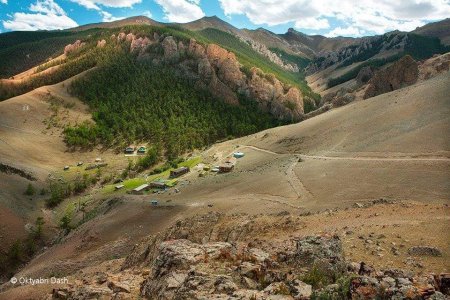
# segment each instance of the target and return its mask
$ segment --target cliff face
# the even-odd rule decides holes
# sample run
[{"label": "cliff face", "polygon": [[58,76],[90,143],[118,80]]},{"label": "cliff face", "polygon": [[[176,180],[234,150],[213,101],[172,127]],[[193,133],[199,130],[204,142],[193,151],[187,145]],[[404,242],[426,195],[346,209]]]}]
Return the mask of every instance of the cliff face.
[{"label": "cliff face", "polygon": [[[112,42],[125,43],[130,43],[130,51],[136,54],[138,59],[152,59],[153,64],[169,64],[176,67],[181,76],[186,76],[194,82],[194,86],[208,90],[215,96],[230,104],[239,105],[239,95],[243,95],[257,102],[260,109],[271,114],[278,119],[297,121],[303,117],[303,97],[299,89],[284,84],[271,74],[266,74],[257,68],[253,68],[248,72],[243,72],[242,67],[233,53],[215,44],[203,45],[192,39],[187,43],[170,36],[155,34],[151,37],[138,37],[133,34],[120,33],[117,37],[111,36]],[[148,50],[152,46],[162,48],[162,54],[157,57],[151,56]]]},{"label": "cliff face", "polygon": [[390,66],[375,73],[368,83],[368,87],[367,87],[364,95],[364,99],[372,97],[395,90],[413,84],[417,81],[419,73],[418,67],[417,63],[411,56],[407,55]]}]

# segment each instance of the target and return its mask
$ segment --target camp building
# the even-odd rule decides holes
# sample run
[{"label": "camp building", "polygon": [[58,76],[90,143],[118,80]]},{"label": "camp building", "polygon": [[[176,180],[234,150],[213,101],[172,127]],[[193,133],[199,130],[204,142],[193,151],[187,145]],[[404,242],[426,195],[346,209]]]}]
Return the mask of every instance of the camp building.
[{"label": "camp building", "polygon": [[132,190],[132,194],[143,194],[145,190],[146,191],[150,189],[150,185],[148,184],[143,184],[141,185],[136,188]]},{"label": "camp building", "polygon": [[170,171],[170,176],[171,178],[175,178],[183,175],[189,172],[190,170],[190,168],[188,167],[180,167],[180,168]]}]

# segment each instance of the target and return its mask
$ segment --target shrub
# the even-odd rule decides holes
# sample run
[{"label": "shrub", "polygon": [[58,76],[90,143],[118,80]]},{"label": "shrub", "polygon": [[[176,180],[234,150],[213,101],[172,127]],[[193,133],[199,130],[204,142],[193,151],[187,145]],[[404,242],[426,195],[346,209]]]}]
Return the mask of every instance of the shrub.
[{"label": "shrub", "polygon": [[71,223],[71,219],[72,219],[70,214],[66,213],[60,220],[59,225],[60,228],[66,231],[66,233],[70,232],[72,229]]},{"label": "shrub", "polygon": [[152,148],[149,148],[145,156],[144,157],[139,159],[136,165],[137,169],[142,170],[147,169],[157,163],[159,159],[159,154],[158,150],[154,147],[150,147]]},{"label": "shrub", "polygon": [[35,189],[31,183],[29,183],[25,192],[25,195],[32,196],[35,194]]},{"label": "shrub", "polygon": [[314,264],[309,272],[301,278],[301,282],[302,281],[308,284],[309,284],[315,289],[321,288],[332,283],[332,279],[330,276],[329,272],[319,264]]}]

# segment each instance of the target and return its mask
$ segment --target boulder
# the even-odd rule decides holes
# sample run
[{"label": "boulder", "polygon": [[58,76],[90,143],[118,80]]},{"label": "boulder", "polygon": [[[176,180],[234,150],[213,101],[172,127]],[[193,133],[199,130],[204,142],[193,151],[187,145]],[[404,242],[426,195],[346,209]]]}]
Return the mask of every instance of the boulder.
[{"label": "boulder", "polygon": [[211,82],[211,81],[215,75],[215,73],[208,59],[206,58],[200,58],[198,62],[198,73],[202,80],[208,83]]},{"label": "boulder", "polygon": [[256,248],[250,248],[248,251],[250,256],[252,260],[258,262],[258,263],[262,263],[268,260],[269,260],[270,254],[260,249]]},{"label": "boulder", "polygon": [[265,293],[269,295],[288,295],[290,294],[288,286],[285,283],[281,282],[274,282],[267,286],[264,290]]},{"label": "boulder", "polygon": [[310,299],[310,298],[312,294],[312,286],[303,282],[299,280],[294,280],[290,285],[291,289],[293,292],[294,299],[299,300]]},{"label": "boulder", "polygon": [[342,243],[340,238],[336,235],[317,235],[315,236],[307,236],[296,241],[296,255],[299,259],[308,263],[312,263],[317,260],[343,261]]},{"label": "boulder", "polygon": [[124,292],[126,293],[130,293],[130,289],[129,285],[121,282],[115,281],[110,280],[107,284],[108,288],[109,288],[115,293]]},{"label": "boulder", "polygon": [[176,42],[172,36],[166,36],[160,45],[163,47],[164,53],[164,59],[170,61],[175,61],[179,59],[179,55],[177,43]]},{"label": "boulder", "polygon": [[243,276],[245,276],[251,279],[258,279],[258,278],[262,272],[262,266],[257,264],[255,264],[248,262],[243,262],[238,268],[239,273]]},{"label": "boulder", "polygon": [[205,259],[205,253],[203,248],[200,244],[193,243],[187,240],[179,239],[180,240],[175,240],[167,241],[160,244],[159,250],[159,254],[155,262],[155,270],[157,276],[163,273],[171,270],[175,268],[180,269],[186,269],[195,264]]},{"label": "boulder", "polygon": [[150,39],[146,37],[144,38],[141,37],[137,39],[133,39],[131,42],[130,48],[130,52],[137,52],[140,54],[144,53],[147,50],[148,46],[152,44],[151,40]]},{"label": "boulder", "polygon": [[167,288],[170,289],[175,289],[180,287],[184,282],[188,275],[186,274],[188,273],[180,273],[174,272],[170,274],[166,279]]},{"label": "boulder", "polygon": [[103,39],[103,40],[97,42],[97,47],[99,48],[103,48],[106,44],[106,40]]},{"label": "boulder", "polygon": [[234,283],[231,277],[232,276],[219,275],[221,276],[217,276],[215,283],[214,281],[215,291],[217,293],[221,293],[230,294],[237,290],[238,286]]},{"label": "boulder", "polygon": [[415,246],[410,248],[409,247],[408,253],[409,255],[418,256],[442,256],[442,253],[438,248],[429,246]]}]

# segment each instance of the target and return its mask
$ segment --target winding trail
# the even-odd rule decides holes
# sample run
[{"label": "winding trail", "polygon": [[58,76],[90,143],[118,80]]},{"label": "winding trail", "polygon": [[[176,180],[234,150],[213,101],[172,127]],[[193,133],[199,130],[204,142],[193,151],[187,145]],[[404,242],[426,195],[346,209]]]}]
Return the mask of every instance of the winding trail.
[{"label": "winding trail", "polygon": [[[250,149],[273,155],[295,155],[295,158],[286,170],[285,174],[288,182],[294,191],[298,198],[297,199],[302,201],[302,203],[313,200],[314,198],[313,194],[305,187],[300,179],[295,172],[295,169],[300,159],[329,160],[352,161],[362,161],[401,162],[450,162],[450,158],[446,157],[344,157],[330,156],[308,155],[297,153],[279,153],[269,150],[250,145],[240,145],[237,149]],[[300,209],[301,207],[293,205],[272,197],[257,195],[263,200],[274,202],[276,202],[290,206],[294,208]]]},{"label": "winding trail", "polygon": [[299,153],[279,153],[275,152],[265,149],[254,146],[248,145],[242,145],[238,148],[247,148],[266,153],[276,155],[296,155],[303,159],[310,159],[333,160],[341,160],[364,161],[422,161],[426,162],[433,161],[437,161],[450,162],[450,157],[351,157],[329,156],[311,155],[307,155]]},{"label": "winding trail", "polygon": [[292,204],[287,201],[288,199],[284,197],[280,196],[273,195],[267,194],[246,194],[239,196],[233,197],[230,199],[245,199],[243,200],[250,199],[255,199],[268,202],[281,204],[295,209],[304,209],[304,207]]}]

